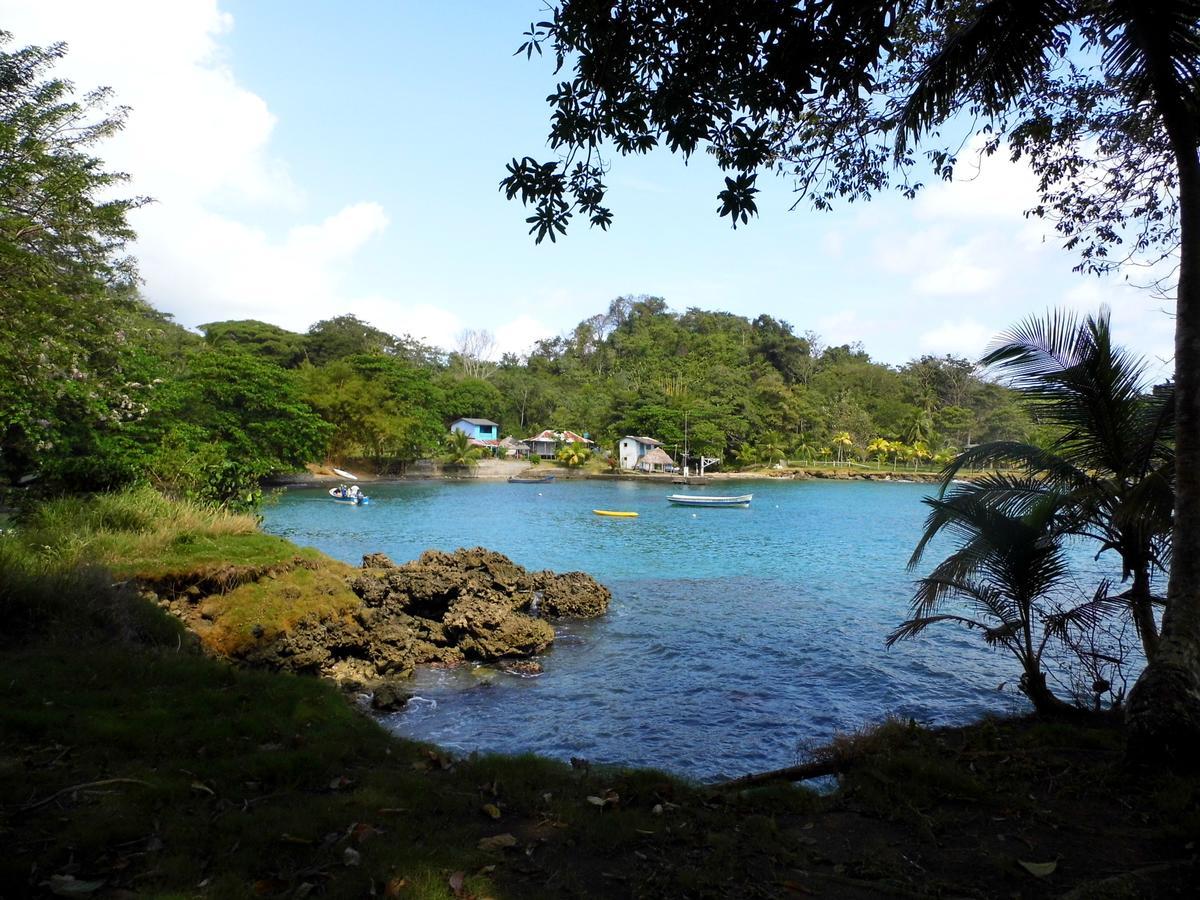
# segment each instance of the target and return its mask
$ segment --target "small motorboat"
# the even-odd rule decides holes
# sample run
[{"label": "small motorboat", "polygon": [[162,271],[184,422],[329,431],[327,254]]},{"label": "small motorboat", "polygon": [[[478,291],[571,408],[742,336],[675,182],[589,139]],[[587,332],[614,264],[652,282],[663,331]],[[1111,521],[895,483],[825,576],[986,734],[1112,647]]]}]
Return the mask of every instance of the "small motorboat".
[{"label": "small motorboat", "polygon": [[680,505],[702,507],[747,507],[752,500],[753,494],[730,496],[723,496],[692,494],[690,495],[668,495],[667,500],[672,503]]},{"label": "small motorboat", "polygon": [[594,508],[593,513],[600,516],[613,517],[620,517],[629,518],[638,517],[639,513],[632,511],[619,511],[595,509]]},{"label": "small motorboat", "polygon": [[537,484],[553,482],[556,479],[554,474],[542,476],[511,476],[507,479],[508,483],[525,484]]},{"label": "small motorboat", "polygon": [[360,491],[348,489],[344,486],[329,488],[328,494],[337,502],[348,503],[356,505],[365,505],[369,503],[369,498]]}]

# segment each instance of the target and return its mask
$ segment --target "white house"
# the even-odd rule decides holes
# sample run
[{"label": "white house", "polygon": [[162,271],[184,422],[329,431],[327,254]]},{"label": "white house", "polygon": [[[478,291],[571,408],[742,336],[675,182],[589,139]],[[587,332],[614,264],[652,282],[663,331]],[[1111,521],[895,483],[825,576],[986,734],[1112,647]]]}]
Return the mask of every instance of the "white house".
[{"label": "white house", "polygon": [[655,448],[663,446],[661,442],[648,437],[626,436],[620,440],[618,447],[618,457],[620,469],[637,469],[637,464],[646,453]]}]

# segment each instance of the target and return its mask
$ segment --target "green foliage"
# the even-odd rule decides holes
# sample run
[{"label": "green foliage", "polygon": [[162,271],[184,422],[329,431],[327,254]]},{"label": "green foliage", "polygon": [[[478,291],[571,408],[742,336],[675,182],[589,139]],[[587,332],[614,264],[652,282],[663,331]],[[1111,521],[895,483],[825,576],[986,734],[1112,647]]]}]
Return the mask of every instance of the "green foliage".
[{"label": "green foliage", "polygon": [[143,202],[138,199],[110,199],[126,176],[106,171],[91,148],[121,128],[125,110],[109,110],[110,93],[101,89],[76,100],[69,82],[45,77],[66,51],[63,44],[6,51],[9,34],[0,31],[0,305],[4,313],[0,325],[0,467],[9,478],[39,471],[46,456],[61,452],[60,442],[80,443],[83,430],[104,428],[137,417],[142,400],[129,370],[138,368],[126,328],[143,309],[132,288],[133,267],[119,255],[133,234],[126,221],[128,211]]},{"label": "green foliage", "polygon": [[374,327],[351,314],[320,321],[309,327],[305,342],[308,358],[315,365],[321,365],[351,356],[390,353],[395,352],[398,343],[393,336]]},{"label": "green foliage", "polygon": [[488,381],[473,377],[456,378],[451,376],[441,379],[440,384],[444,397],[441,408],[442,419],[447,422],[464,417],[473,417],[494,418],[499,410],[504,404],[504,398],[499,389]]},{"label": "green foliage", "polygon": [[306,400],[333,429],[328,451],[335,459],[361,455],[380,460],[411,461],[436,446],[443,433],[440,410],[444,402],[443,392],[433,381],[429,371],[392,356],[358,355],[335,361],[323,367],[305,366],[298,371]]},{"label": "green foliage", "polygon": [[245,353],[204,350],[190,359],[186,370],[175,380],[161,385],[154,407],[136,428],[150,449],[145,464],[152,478],[161,488],[204,501],[228,502],[243,507],[255,506],[260,496],[259,479],[278,471],[294,471],[323,453],[332,430],[304,401],[296,378],[279,367]]},{"label": "green foliage", "polygon": [[464,432],[456,429],[451,431],[444,439],[444,460],[452,465],[463,466],[471,466],[475,464],[481,455],[481,448],[474,446],[470,443],[470,437]]},{"label": "green foliage", "polygon": [[564,463],[569,467],[582,467],[591,457],[591,452],[587,447],[576,442],[571,442],[563,445],[556,453],[556,459]]},{"label": "green foliage", "polygon": [[306,336],[257,320],[233,320],[210,323],[199,326],[209,344],[215,347],[233,346],[261,357],[283,368],[293,368],[307,358]]}]

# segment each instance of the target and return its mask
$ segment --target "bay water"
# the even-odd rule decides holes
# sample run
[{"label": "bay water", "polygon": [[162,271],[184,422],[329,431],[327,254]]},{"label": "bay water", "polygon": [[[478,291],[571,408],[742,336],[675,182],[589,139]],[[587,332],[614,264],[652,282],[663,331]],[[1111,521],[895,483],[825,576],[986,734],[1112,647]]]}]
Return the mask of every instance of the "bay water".
[{"label": "bay water", "polygon": [[[461,752],[533,752],[553,757],[654,767],[703,781],[789,765],[808,747],[892,714],[930,724],[966,722],[988,711],[1009,712],[1025,708],[1015,691],[1016,665],[1007,655],[986,649],[978,633],[952,626],[934,627],[920,638],[885,650],[884,637],[905,618],[915,576],[905,569],[928,509],[920,502],[934,486],[899,482],[725,481],[703,493],[754,493],[750,508],[700,509],[668,504],[666,494],[700,489],[624,481],[566,480],[543,484],[421,481],[365,485],[371,503],[358,507],[332,502],[323,488],[293,488],[265,510],[264,529],[356,565],[364,553],[383,552],[399,563],[417,558],[423,550],[481,546],[503,553],[525,568],[588,572],[611,589],[614,599],[607,615],[597,620],[556,622],[557,643],[540,658],[545,673],[528,678],[485,666],[417,670],[408,707],[383,719],[394,732]],[[594,516],[596,508],[639,512],[637,519]],[[926,572],[942,557],[932,550],[920,572]]]}]

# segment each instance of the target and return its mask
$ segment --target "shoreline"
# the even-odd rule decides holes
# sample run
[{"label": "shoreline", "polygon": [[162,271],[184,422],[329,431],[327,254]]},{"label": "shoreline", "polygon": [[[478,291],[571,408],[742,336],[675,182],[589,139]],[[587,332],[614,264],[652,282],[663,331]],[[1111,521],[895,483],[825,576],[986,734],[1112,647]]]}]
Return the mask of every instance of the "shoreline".
[{"label": "shoreline", "polygon": [[[551,475],[557,480],[621,481],[699,486],[712,482],[737,481],[859,481],[935,484],[942,482],[939,473],[835,468],[802,467],[742,472],[709,472],[702,476],[690,475],[685,482],[683,475],[662,473],[605,472],[583,469],[565,469],[552,464],[531,465],[527,463],[503,460],[486,460],[469,470],[447,469],[439,464],[425,461],[413,471],[384,475],[363,471],[355,480],[361,484],[379,484],[438,481],[457,482],[499,482],[518,475]],[[331,473],[327,467],[313,465],[307,472],[272,475],[262,480],[265,487],[319,487],[348,482],[347,478]],[[965,473],[956,479],[967,481],[979,476]]]}]

